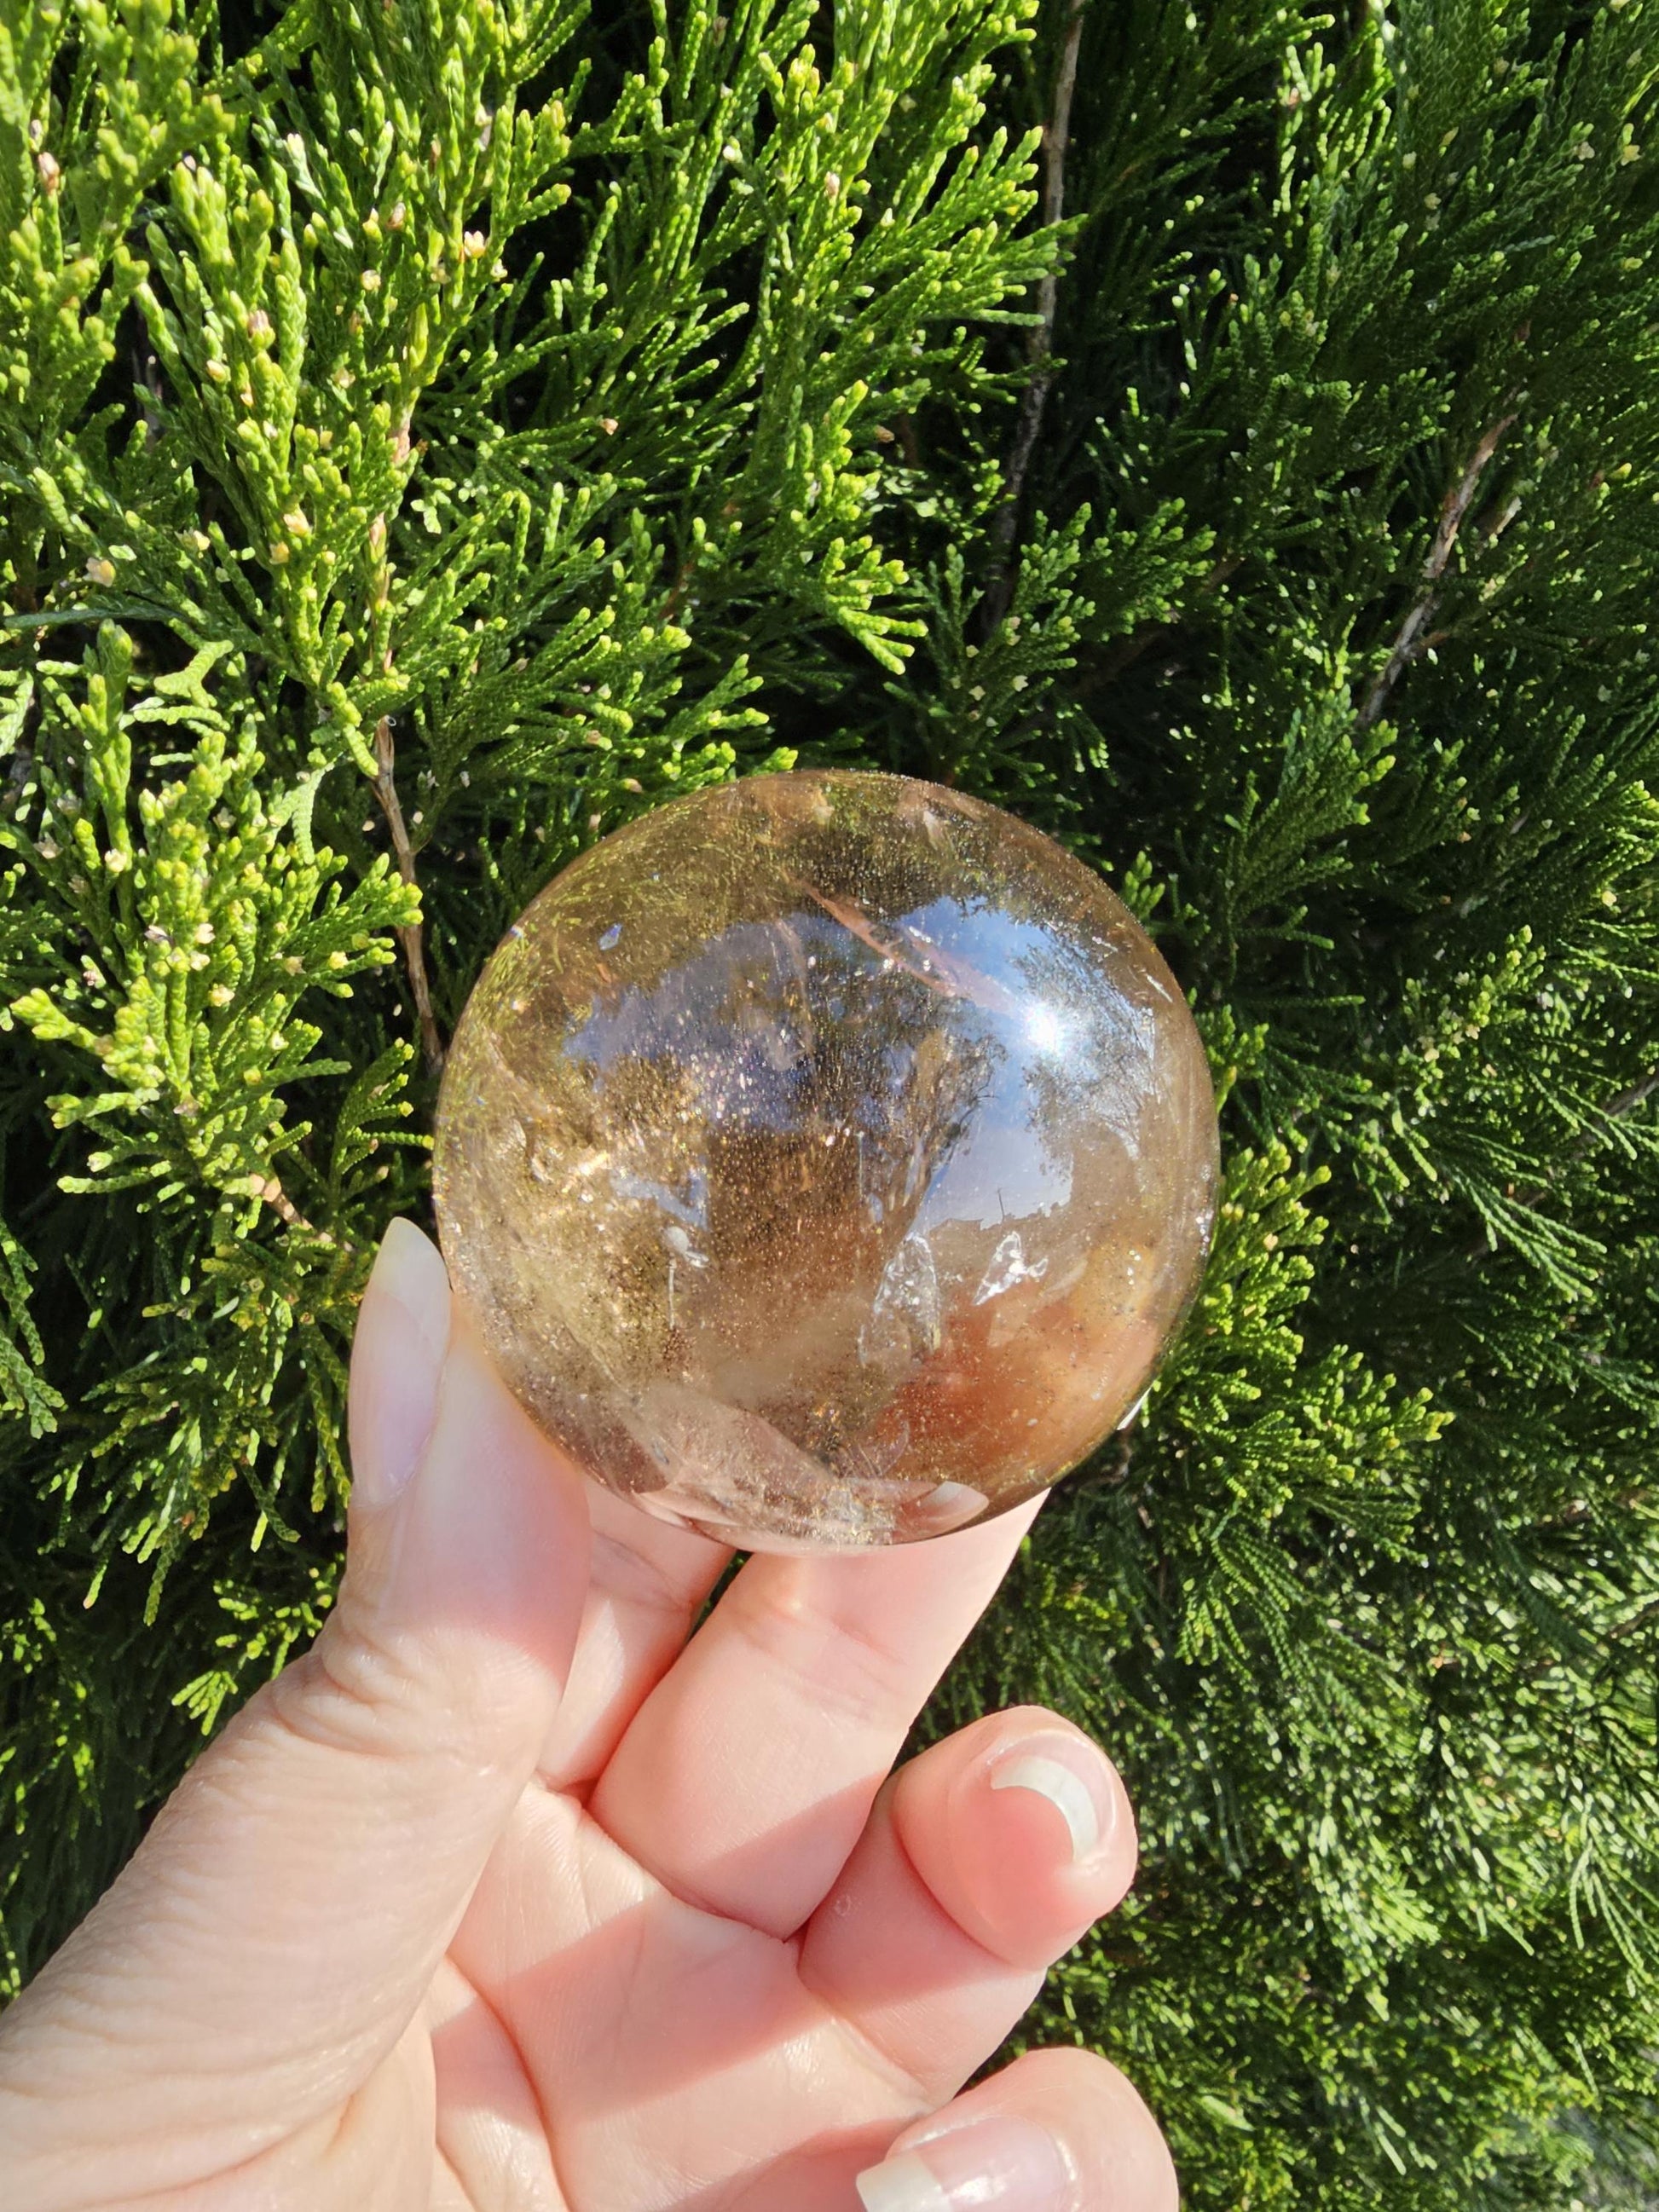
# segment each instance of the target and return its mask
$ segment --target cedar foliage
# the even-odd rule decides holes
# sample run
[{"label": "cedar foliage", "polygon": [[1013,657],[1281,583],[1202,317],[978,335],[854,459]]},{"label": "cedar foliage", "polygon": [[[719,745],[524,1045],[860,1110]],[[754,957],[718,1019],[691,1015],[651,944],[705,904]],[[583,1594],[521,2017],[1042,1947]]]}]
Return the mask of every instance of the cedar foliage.
[{"label": "cedar foliage", "polygon": [[1143,1826],[1137,1893],[1055,1972],[1028,2033],[1107,2050],[1160,2112],[1194,2206],[1486,2208],[1644,2202],[1659,2015],[1655,1757],[1659,1543],[1646,1478],[1659,1387],[1655,921],[1659,678],[1648,635],[1659,540],[1655,0],[0,0],[0,1793],[5,1972],[25,1978],[84,1909],[216,1721],[315,1630],[338,1571],[343,1367],[373,1239],[424,1196],[431,1056],[501,927],[592,838],[678,790],[794,758],[929,774],[1023,811],[1109,872],[1188,985],[1222,1086],[1229,1187],[1203,1302],[1139,1419],[1055,1499],[927,1726],[1012,1698],[1048,1699],[1099,1734],[1127,1773]]}]

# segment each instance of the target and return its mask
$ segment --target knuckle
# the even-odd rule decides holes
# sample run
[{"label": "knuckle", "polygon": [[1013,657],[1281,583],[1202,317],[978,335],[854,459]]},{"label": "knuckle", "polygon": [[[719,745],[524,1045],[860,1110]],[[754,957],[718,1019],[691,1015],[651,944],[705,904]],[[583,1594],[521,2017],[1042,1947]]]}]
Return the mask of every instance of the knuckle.
[{"label": "knuckle", "polygon": [[428,1701],[422,1668],[398,1640],[380,1638],[364,1624],[332,1620],[311,1650],[283,1670],[266,1687],[258,1703],[264,1722],[276,1731],[317,1749],[382,1756],[404,1751]]}]

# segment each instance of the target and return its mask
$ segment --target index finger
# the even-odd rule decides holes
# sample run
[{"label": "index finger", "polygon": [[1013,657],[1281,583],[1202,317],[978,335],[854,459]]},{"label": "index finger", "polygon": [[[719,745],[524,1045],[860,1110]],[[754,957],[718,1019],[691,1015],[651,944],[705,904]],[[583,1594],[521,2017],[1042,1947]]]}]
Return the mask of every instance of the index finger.
[{"label": "index finger", "polygon": [[595,1786],[588,1811],[635,1860],[686,1901],[781,1936],[799,1927],[827,1892],[850,1852],[909,1728],[946,1666],[991,1600],[1041,1504],[1038,1499],[988,1522],[927,1542],[857,1555],[756,1556],[744,1565],[701,1630],[641,1705]]}]

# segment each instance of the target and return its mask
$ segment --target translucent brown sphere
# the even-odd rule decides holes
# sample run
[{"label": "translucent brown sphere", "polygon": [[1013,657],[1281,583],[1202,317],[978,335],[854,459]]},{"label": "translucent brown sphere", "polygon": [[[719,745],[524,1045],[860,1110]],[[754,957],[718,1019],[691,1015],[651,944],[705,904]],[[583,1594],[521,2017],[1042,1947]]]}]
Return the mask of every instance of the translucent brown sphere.
[{"label": "translucent brown sphere", "polygon": [[920,1540],[1008,1510],[1075,1466],[1133,1407],[1198,1285],[1212,1219],[1218,1156],[1213,1097],[1200,1042],[1182,994],[1148,938],[1097,876],[1041,834],[1004,812],[933,785],[868,773],[812,772],[757,777],[676,799],[596,845],[543,891],[493,956],[459,1024],[440,1102],[435,1170],[441,1237],[453,1282],[511,1386],[539,1423],[599,1480],[652,1513],[738,1546],[775,1550],[848,1549]]}]

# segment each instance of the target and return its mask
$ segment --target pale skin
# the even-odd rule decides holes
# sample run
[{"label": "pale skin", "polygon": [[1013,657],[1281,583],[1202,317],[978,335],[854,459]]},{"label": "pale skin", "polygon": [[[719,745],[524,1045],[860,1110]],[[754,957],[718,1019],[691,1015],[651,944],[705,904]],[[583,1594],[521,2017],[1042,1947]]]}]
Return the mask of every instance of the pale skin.
[{"label": "pale skin", "polygon": [[1177,2185],[1158,2128],[1128,2081],[1105,2060],[1070,2048],[1034,2052],[960,2094],[1029,2006],[1047,1966],[1123,1897],[1135,1870],[1135,1826],[1121,1779],[1099,1748],[1060,1717],[1032,1707],[988,1717],[891,1772],[910,1723],[999,1583],[1033,1510],[924,1545],[859,1558],[750,1559],[695,1636],[691,1626],[729,1555],[592,1489],[530,1424],[495,1377],[426,1239],[398,1223],[384,1245],[362,1309],[352,1367],[350,1431],[356,1480],[342,1596],[314,1648],[252,1699],[178,1790],[117,1884],[0,2023],[0,2198],[22,2212],[1174,2212]]}]

